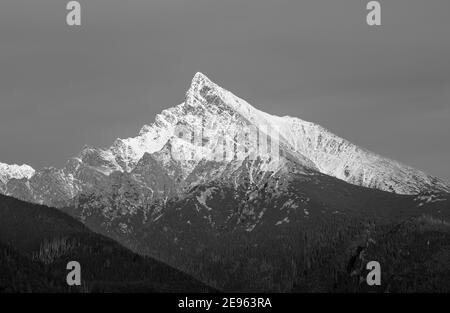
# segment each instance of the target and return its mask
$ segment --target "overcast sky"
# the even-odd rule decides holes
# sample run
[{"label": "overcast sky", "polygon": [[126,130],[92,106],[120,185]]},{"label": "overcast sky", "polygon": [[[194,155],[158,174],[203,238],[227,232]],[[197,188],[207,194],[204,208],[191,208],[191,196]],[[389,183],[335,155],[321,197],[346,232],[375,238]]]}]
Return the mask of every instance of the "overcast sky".
[{"label": "overcast sky", "polygon": [[366,0],[112,0],[82,0],[82,27],[66,26],[66,0],[0,0],[0,163],[28,163],[34,167],[53,166],[61,167],[69,157],[76,155],[85,144],[103,147],[109,146],[115,138],[135,136],[143,124],[150,123],[161,110],[181,103],[193,75],[200,70],[214,81],[262,110],[279,115],[290,115],[318,123],[357,144],[450,181],[450,0],[402,0],[380,1],[382,8],[381,27],[369,27],[366,23]]}]

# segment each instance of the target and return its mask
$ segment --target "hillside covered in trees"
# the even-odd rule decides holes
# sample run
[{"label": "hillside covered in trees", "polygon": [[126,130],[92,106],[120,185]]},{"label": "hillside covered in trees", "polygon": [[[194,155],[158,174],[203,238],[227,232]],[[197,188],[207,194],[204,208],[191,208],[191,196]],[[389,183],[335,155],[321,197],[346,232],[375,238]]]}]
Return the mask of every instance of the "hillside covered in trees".
[{"label": "hillside covered in trees", "polygon": [[[152,258],[144,257],[130,251],[114,241],[91,231],[78,221],[56,209],[24,202],[8,197],[0,195],[0,292],[206,292],[214,290],[186,274]],[[82,285],[78,287],[69,287],[66,283],[66,264],[71,261],[80,262],[81,268]]]}]

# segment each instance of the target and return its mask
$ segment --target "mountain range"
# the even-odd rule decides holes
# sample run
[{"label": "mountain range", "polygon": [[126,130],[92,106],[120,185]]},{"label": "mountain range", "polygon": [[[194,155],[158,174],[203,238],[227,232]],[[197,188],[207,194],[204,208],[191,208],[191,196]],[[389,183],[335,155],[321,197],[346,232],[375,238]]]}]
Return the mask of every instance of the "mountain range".
[{"label": "mountain range", "polygon": [[[137,137],[116,140],[109,148],[85,147],[61,169],[47,168],[36,171],[27,165],[19,166],[0,165],[0,193],[31,203],[55,207],[82,222],[88,229],[112,239],[141,256],[150,257],[184,272],[218,290],[229,291],[366,291],[368,287],[363,285],[366,261],[377,259],[383,267],[383,284],[377,291],[423,291],[448,290],[450,268],[444,264],[448,257],[450,187],[446,182],[393,160],[380,156],[335,135],[321,126],[293,117],[278,117],[261,111],[214,83],[203,74],[197,72],[186,94],[184,102],[157,115],[153,124],[143,126]],[[426,273],[419,282],[414,277],[419,267]]]}]

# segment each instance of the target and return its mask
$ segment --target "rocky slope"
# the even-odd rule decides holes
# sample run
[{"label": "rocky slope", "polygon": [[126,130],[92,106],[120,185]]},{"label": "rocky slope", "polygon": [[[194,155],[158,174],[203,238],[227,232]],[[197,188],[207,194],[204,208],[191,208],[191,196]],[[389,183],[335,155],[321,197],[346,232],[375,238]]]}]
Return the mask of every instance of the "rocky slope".
[{"label": "rocky slope", "polygon": [[[407,196],[356,186],[326,175],[308,172],[301,166],[291,163],[288,171],[267,172],[261,169],[264,160],[246,160],[233,170],[227,171],[228,164],[206,164],[202,167],[218,173],[213,180],[194,185],[175,196],[165,196],[148,204],[140,191],[127,186],[133,179],[122,179],[109,194],[91,194],[78,197],[76,205],[62,209],[81,220],[90,228],[114,239],[136,252],[159,259],[221,290],[230,291],[288,292],[293,291],[365,291],[364,286],[359,283],[359,278],[365,279],[365,262],[382,259],[382,268],[393,272],[403,267],[405,278],[399,282],[396,276],[383,276],[383,291],[423,290],[428,291],[449,290],[445,279],[440,279],[440,273],[450,274],[450,270],[445,264],[429,268],[423,281],[414,281],[414,266],[421,266],[427,257],[443,263],[446,258],[446,241],[450,236],[450,195],[445,193],[423,194],[419,196]],[[416,249],[417,244],[426,244],[428,239],[432,245],[420,256]],[[396,232],[405,222],[409,222],[406,234]],[[362,249],[374,254],[364,256],[357,251]],[[402,252],[401,260],[397,258],[397,245]],[[438,284],[432,282],[439,278]]]},{"label": "rocky slope", "polygon": [[[197,73],[193,79],[184,103],[157,114],[154,124],[144,126],[137,137],[116,140],[109,149],[85,147],[78,156],[68,161],[63,169],[47,168],[36,172],[27,166],[20,167],[1,165],[0,170],[0,192],[28,201],[60,207],[68,204],[79,195],[92,193],[107,188],[120,177],[131,177],[141,189],[148,190],[152,196],[168,193],[163,188],[172,188],[173,193],[183,187],[186,179],[194,173],[202,172],[206,176],[196,178],[204,182],[213,173],[206,173],[197,167],[205,162],[213,160],[226,161],[232,166],[234,158],[242,162],[247,156],[254,160],[258,156],[268,161],[264,166],[266,170],[275,171],[281,168],[285,159],[301,165],[305,169],[327,174],[353,184],[401,194],[416,194],[427,191],[448,191],[449,187],[443,182],[436,178],[358,147],[319,126],[297,118],[273,116],[258,110],[243,100],[213,83],[201,73]],[[161,168],[153,169],[169,175],[164,186],[155,179],[150,182],[137,173],[141,167],[147,167],[147,174],[152,172],[151,165],[153,161],[147,154],[159,159]],[[239,138],[243,133],[251,136]]]},{"label": "rocky slope", "polygon": [[33,168],[27,165],[10,165],[2,163],[0,163],[0,192],[2,193],[6,193],[6,184],[12,179],[20,179],[24,178],[28,179],[32,177],[34,175],[35,171]]},{"label": "rocky slope", "polygon": [[[449,187],[443,182],[422,172],[372,153],[334,135],[320,126],[296,118],[273,116],[258,110],[198,73],[194,78],[183,103],[160,113],[151,125],[144,126],[137,137],[116,140],[109,149],[86,147],[62,169],[48,168],[37,172],[30,177],[9,178],[4,192],[20,199],[57,207],[80,220],[91,229],[114,239],[133,251],[162,260],[221,290],[234,291],[358,291],[359,285],[352,278],[360,277],[363,258],[359,251],[366,250],[389,263],[397,256],[391,247],[402,245],[401,239],[392,243],[388,237],[407,221],[406,235],[400,234],[396,237],[405,239],[409,246],[401,249],[414,249],[415,236],[429,239],[432,247],[427,255],[442,260],[440,255],[446,253],[442,243],[435,240],[441,230],[448,236],[446,226],[450,221]],[[427,230],[426,237],[420,237],[422,227]],[[414,264],[423,264],[422,259],[415,259]],[[448,268],[438,268],[446,273]],[[378,240],[384,244],[374,244]]]}]

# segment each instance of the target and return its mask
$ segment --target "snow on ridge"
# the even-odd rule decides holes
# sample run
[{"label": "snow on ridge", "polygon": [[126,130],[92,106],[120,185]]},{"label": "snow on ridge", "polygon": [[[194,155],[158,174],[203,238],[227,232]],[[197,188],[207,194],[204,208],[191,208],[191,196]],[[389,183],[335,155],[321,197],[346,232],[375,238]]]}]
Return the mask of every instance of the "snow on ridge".
[{"label": "snow on ridge", "polygon": [[12,178],[20,179],[25,178],[29,179],[30,178],[34,175],[35,171],[31,166],[25,164],[21,165],[13,164],[11,165],[3,163],[0,163],[0,180],[2,176],[3,177],[8,180]]},{"label": "snow on ridge", "polygon": [[[206,118],[213,119],[219,123],[228,123],[231,128],[240,128],[233,116],[234,112],[249,123],[258,127],[266,125],[277,134],[281,141],[294,151],[312,162],[320,172],[354,184],[401,194],[415,194],[428,189],[436,189],[446,191],[450,191],[449,187],[443,182],[423,172],[371,152],[335,135],[321,126],[298,118],[287,116],[282,117],[266,113],[257,109],[244,100],[214,83],[205,75],[199,72],[194,75],[185,98],[185,102],[163,111],[157,115],[153,124],[144,126],[137,137],[125,139],[118,139],[110,149],[126,163],[126,171],[130,170],[145,153],[153,153],[162,149],[169,139],[173,137],[176,126],[180,122],[192,125],[199,124],[198,116],[205,114]],[[186,154],[193,154],[190,150],[200,148],[187,145]]]},{"label": "snow on ridge", "polygon": [[295,117],[286,116],[282,117],[266,113],[255,108],[247,102],[215,84],[203,74],[197,73],[193,81],[193,85],[188,92],[188,99],[196,103],[198,98],[198,94],[205,85],[219,96],[223,102],[250,122],[258,126],[263,125],[269,125],[271,129],[278,133],[279,137],[290,145],[293,149],[312,161],[322,173],[335,177],[353,184],[403,194],[415,194],[427,189],[437,189],[443,191],[450,192],[450,187],[444,182],[421,171],[391,159],[387,158],[355,145],[347,140],[339,137],[321,126]]},{"label": "snow on ridge", "polygon": [[30,166],[25,164],[21,165],[13,164],[11,165],[3,163],[0,163],[0,192],[5,194],[7,182],[13,179],[22,179],[24,178],[29,179],[35,174],[35,170]]},{"label": "snow on ridge", "polygon": [[[166,109],[156,116],[153,123],[142,127],[138,136],[124,139],[118,138],[108,149],[84,148],[78,159],[73,158],[70,166],[77,168],[81,162],[100,171],[106,175],[117,170],[130,173],[146,152],[150,154],[161,151],[168,143],[173,142],[171,154],[174,159],[180,161],[187,175],[207,152],[203,143],[184,142],[176,137],[177,126],[181,123],[192,129],[197,128],[203,129],[205,120],[219,125],[221,131],[243,132],[249,124],[263,130],[265,125],[272,130],[269,137],[275,135],[285,150],[293,153],[292,157],[304,166],[353,184],[403,194],[415,194],[429,190],[450,191],[450,187],[438,179],[430,176],[423,172],[363,149],[332,133],[319,125],[293,117],[272,115],[257,109],[244,100],[214,83],[199,71],[193,78],[185,97],[185,102],[171,108]],[[14,165],[8,167],[0,162],[0,190],[10,178],[30,178],[36,172],[31,167]],[[264,164],[262,169],[277,170],[283,166],[283,161]],[[212,134],[207,140],[214,141],[217,134]],[[233,140],[232,135],[228,134],[229,139]]]}]

